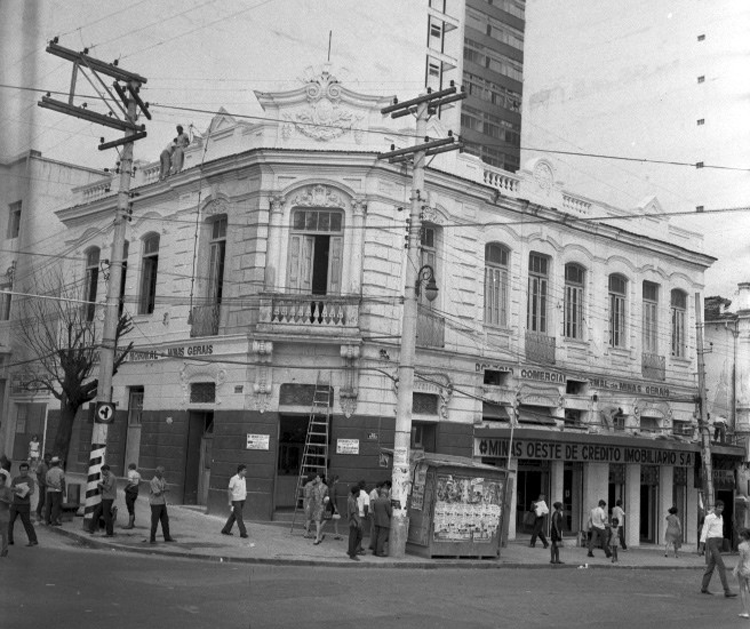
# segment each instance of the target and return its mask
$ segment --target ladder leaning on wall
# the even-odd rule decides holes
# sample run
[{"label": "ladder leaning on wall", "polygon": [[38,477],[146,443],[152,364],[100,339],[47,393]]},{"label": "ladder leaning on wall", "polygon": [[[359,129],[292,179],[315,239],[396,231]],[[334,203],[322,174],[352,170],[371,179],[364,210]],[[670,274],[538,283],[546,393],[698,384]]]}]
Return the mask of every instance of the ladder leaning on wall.
[{"label": "ladder leaning on wall", "polygon": [[317,472],[327,476],[331,404],[331,389],[328,382],[323,382],[318,374],[313,397],[301,463],[295,489],[295,506],[290,533],[294,528],[298,511],[303,510],[304,486],[309,478],[313,477]]}]

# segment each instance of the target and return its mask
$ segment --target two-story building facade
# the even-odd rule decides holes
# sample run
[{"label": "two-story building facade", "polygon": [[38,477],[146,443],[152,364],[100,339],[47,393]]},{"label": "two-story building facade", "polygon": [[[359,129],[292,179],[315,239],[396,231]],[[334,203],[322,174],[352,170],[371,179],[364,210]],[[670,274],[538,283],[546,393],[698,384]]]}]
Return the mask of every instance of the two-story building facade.
[{"label": "two-story building facade", "polygon": [[[390,476],[384,449],[392,448],[406,257],[404,240],[411,185],[410,168],[378,159],[378,152],[413,143],[413,127],[380,116],[389,101],[352,92],[325,72],[290,93],[256,93],[267,118],[245,122],[221,111],[187,152],[185,170],[159,182],[157,164],[142,163],[134,180],[133,220],[129,226],[123,309],[132,316],[134,349],[113,380],[118,416],[109,430],[107,461],[119,474],[134,461],[148,474],[158,463],[164,465],[178,501],[223,509],[227,482],[238,462],[248,464],[249,516],[266,519],[295,503],[294,491],[314,390],[329,389],[332,415],[329,469],[347,484],[363,478],[370,483]],[[696,381],[694,297],[713,258],[699,252],[699,237],[670,225],[655,198],[626,212],[565,191],[547,160],[536,160],[516,175],[490,167],[474,157],[456,153],[436,155],[426,169],[420,257],[432,267],[439,291],[435,302],[420,297],[412,432],[414,448],[471,457],[514,470],[513,500],[520,514],[540,492],[565,504],[570,530],[580,531],[597,499],[626,501],[628,542],[660,541],[665,510],[675,503],[688,520],[697,517],[696,470],[700,467],[693,415]],[[113,181],[109,192],[82,190],[79,202],[58,212],[77,276],[93,282],[85,268],[92,256],[108,257],[115,200]],[[85,470],[92,424],[81,416],[68,462]],[[521,534],[520,521],[510,520],[510,538]],[[434,137],[446,132],[434,121],[429,132]]]}]

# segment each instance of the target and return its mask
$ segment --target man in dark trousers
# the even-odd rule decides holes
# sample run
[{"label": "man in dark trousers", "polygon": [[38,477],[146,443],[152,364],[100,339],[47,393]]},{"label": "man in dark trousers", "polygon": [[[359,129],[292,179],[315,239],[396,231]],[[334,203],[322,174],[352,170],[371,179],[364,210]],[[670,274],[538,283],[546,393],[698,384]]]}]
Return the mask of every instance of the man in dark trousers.
[{"label": "man in dark trousers", "polygon": [[349,528],[348,555],[352,560],[359,561],[358,550],[361,544],[363,531],[362,519],[360,515],[359,506],[357,501],[360,491],[359,485],[355,484],[350,489],[350,493],[347,502],[347,511]]},{"label": "man in dark trousers", "polygon": [[375,538],[373,554],[380,557],[387,556],[385,552],[385,544],[388,538],[392,513],[392,508],[387,488],[383,484],[379,491],[379,495],[371,504],[373,514],[374,530]]},{"label": "man in dark trousers", "polygon": [[707,565],[702,579],[701,592],[708,595],[714,594],[708,588],[715,568],[718,568],[720,580],[726,597],[732,598],[738,595],[731,591],[727,581],[726,570],[721,554],[724,539],[722,514],[724,509],[723,501],[717,500],[713,511],[706,516],[701,534],[700,541],[705,544],[706,560]]},{"label": "man in dark trousers", "polygon": [[8,535],[8,544],[14,544],[14,526],[16,518],[20,516],[24,528],[28,539],[27,546],[36,546],[38,543],[36,534],[33,526],[31,522],[31,496],[34,492],[34,482],[29,472],[30,467],[28,463],[24,461],[19,465],[19,475],[13,479],[11,486],[11,491],[13,494],[13,501],[10,507],[10,515]]},{"label": "man in dark trousers", "polygon": [[36,511],[37,520],[41,522],[43,518],[47,492],[46,475],[49,470],[49,464],[51,457],[51,453],[45,453],[43,458],[38,465],[36,471],[38,491],[38,497]]},{"label": "man in dark trousers", "polygon": [[157,528],[160,523],[165,542],[175,542],[176,540],[170,536],[169,519],[167,509],[166,494],[169,490],[167,481],[164,477],[164,466],[157,466],[155,470],[155,476],[150,482],[150,491],[149,500],[151,511],[151,520],[150,543],[155,545]]},{"label": "man in dark trousers", "polygon": [[100,492],[101,500],[94,510],[89,532],[94,535],[99,527],[100,517],[104,517],[106,536],[111,538],[114,534],[113,514],[112,510],[117,494],[117,485],[116,478],[111,472],[110,466],[107,464],[101,465],[101,472],[102,476],[97,485]]}]

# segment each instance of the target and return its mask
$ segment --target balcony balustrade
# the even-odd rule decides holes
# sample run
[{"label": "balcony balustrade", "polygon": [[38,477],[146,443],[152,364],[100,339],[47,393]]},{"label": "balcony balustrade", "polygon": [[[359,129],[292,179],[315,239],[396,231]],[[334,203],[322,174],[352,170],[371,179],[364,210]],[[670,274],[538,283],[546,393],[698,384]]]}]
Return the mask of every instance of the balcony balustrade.
[{"label": "balcony balustrade", "polygon": [[525,351],[527,360],[533,362],[549,364],[556,364],[556,339],[547,335],[535,332],[527,331],[525,338]]},{"label": "balcony balustrade", "polygon": [[666,364],[665,357],[660,355],[644,353],[642,356],[642,374],[646,379],[664,381],[666,377]]},{"label": "balcony balustrade", "polygon": [[258,324],[258,330],[264,332],[303,335],[329,336],[356,335],[359,331],[359,298],[334,295],[309,295],[264,294],[260,295],[260,308]]}]

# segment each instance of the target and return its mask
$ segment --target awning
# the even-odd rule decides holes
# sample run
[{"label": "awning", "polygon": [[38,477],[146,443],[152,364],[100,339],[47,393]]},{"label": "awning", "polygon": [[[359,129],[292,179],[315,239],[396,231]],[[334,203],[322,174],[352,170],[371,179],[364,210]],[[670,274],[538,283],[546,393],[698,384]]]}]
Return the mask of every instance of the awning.
[{"label": "awning", "polygon": [[508,421],[510,418],[506,406],[496,403],[484,401],[482,411],[482,420],[499,421]]},{"label": "awning", "polygon": [[518,419],[519,423],[533,424],[538,425],[546,425],[555,426],[556,424],[555,419],[550,415],[549,410],[545,407],[524,406],[523,405],[518,408]]}]

